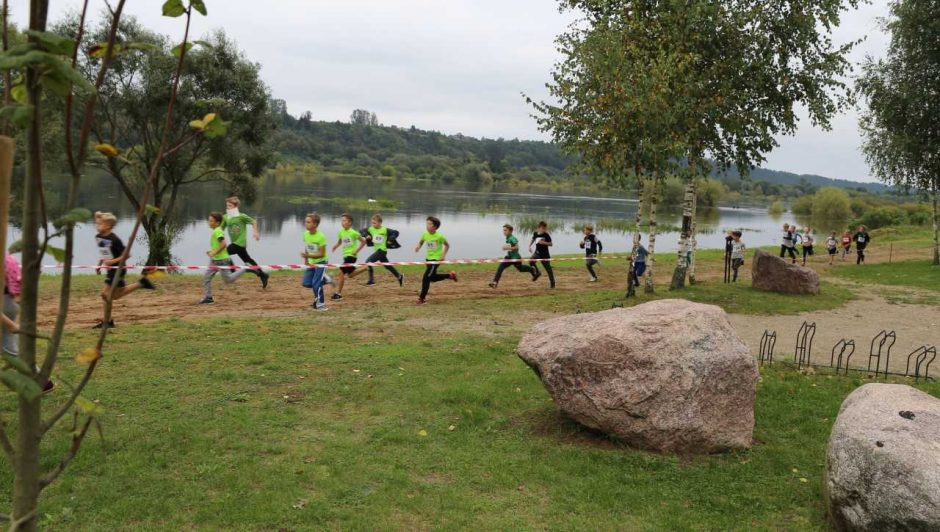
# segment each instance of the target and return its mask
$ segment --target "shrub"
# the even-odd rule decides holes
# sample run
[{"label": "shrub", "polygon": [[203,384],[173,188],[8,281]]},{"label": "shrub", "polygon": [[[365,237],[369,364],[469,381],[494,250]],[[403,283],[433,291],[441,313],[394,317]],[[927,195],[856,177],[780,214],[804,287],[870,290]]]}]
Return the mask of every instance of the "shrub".
[{"label": "shrub", "polygon": [[850,205],[850,198],[848,194],[845,190],[832,187],[825,187],[820,189],[814,194],[812,202],[812,214],[815,220],[833,220],[846,221],[851,217],[852,213]]},{"label": "shrub", "polygon": [[932,223],[932,216],[930,212],[917,211],[913,213],[908,215],[908,219],[911,224],[924,226]]},{"label": "shrub", "polygon": [[769,207],[768,212],[773,215],[781,215],[785,210],[783,202],[779,200],[775,200]]},{"label": "shrub", "polygon": [[864,213],[858,222],[866,226],[870,229],[874,229],[891,226],[902,225],[908,223],[908,217],[905,211],[898,207],[888,206],[871,209]]},{"label": "shrub", "polygon": [[697,200],[698,204],[702,206],[716,206],[724,194],[725,188],[721,182],[710,178],[708,178],[697,182],[696,190]]},{"label": "shrub", "polygon": [[791,204],[791,210],[794,214],[805,215],[811,215],[813,212],[813,205],[814,197],[810,195],[805,195],[798,198]]}]

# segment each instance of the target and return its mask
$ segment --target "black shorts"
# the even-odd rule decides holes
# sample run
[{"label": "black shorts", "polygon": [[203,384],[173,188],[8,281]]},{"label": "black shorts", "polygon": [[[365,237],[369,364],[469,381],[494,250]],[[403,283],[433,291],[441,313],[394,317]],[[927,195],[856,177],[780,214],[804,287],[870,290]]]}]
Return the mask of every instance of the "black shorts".
[{"label": "black shorts", "polygon": [[115,269],[108,269],[106,277],[104,281],[105,285],[111,286],[117,276],[117,288],[123,288],[126,286],[125,279],[126,270],[124,269],[119,270]]},{"label": "black shorts", "polygon": [[[357,257],[353,256],[347,256],[343,257],[343,264],[352,264],[357,262]],[[356,266],[344,266],[339,269],[347,275],[352,273],[356,270]]]},{"label": "black shorts", "polygon": [[828,254],[831,255],[836,255],[837,253],[837,248],[828,248]]}]

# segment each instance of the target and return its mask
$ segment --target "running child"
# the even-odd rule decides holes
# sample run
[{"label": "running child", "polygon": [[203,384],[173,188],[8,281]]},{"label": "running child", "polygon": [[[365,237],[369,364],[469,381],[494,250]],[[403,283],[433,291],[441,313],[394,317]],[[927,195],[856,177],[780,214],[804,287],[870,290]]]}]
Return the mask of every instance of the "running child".
[{"label": "running child", "polygon": [[[247,253],[247,226],[251,226],[254,240],[259,242],[260,236],[258,226],[255,220],[247,215],[239,212],[240,198],[232,196],[226,199],[226,212],[223,217],[222,229],[227,229],[231,241],[228,246],[227,250],[230,255],[238,256],[244,264],[257,267],[258,263]],[[249,268],[248,271],[258,276],[262,283],[262,288],[266,288],[269,280],[269,275],[260,268]]]},{"label": "running child", "polygon": [[814,243],[815,241],[814,236],[810,227],[805,227],[803,233],[801,242],[802,248],[802,265],[806,267],[807,257],[814,255]]},{"label": "running child", "polygon": [[[7,254],[5,258],[3,306],[0,315],[0,336],[2,336],[2,349],[5,354],[12,357],[19,357],[19,327],[17,320],[20,309],[18,301],[21,293],[21,285],[22,279],[20,266],[16,259]],[[52,391],[55,386],[53,381],[49,379],[43,385],[43,394]],[[36,373],[40,372],[38,366],[36,366]]]},{"label": "running child", "polygon": [[212,289],[212,279],[217,273],[222,275],[224,282],[228,284],[234,283],[249,270],[236,268],[230,257],[224,231],[222,227],[223,217],[222,213],[212,211],[206,220],[211,231],[210,242],[210,248],[206,253],[210,260],[210,267],[203,276],[203,285],[204,297],[198,304],[203,305],[214,304]]},{"label": "running child", "polygon": [[[118,220],[114,214],[106,212],[95,212],[95,219],[97,234],[96,241],[99,258],[97,264],[96,273],[100,274],[102,268],[106,269],[105,285],[100,293],[103,305],[107,304],[108,295],[111,291],[111,286],[116,284],[113,293],[113,300],[116,301],[141,288],[151,290],[155,289],[154,283],[144,274],[136,283],[127,285],[125,281],[126,269],[122,268],[119,270],[113,267],[121,263],[121,258],[125,251],[125,246],[119,237],[112,231]],[[106,325],[101,318],[93,328],[98,329],[105,327],[111,328],[115,326],[112,318]]]},{"label": "running child", "polygon": [[595,236],[593,225],[585,225],[583,232],[585,236],[580,244],[580,248],[584,249],[587,257],[586,266],[591,276],[590,282],[597,282],[598,278],[593,266],[600,263],[596,258],[598,254],[602,252],[603,248],[601,241]]},{"label": "running child", "polygon": [[640,285],[640,280],[645,272],[647,264],[648,250],[640,243],[637,249],[636,255],[634,259],[633,278],[634,286],[639,287]]},{"label": "running child", "polygon": [[787,253],[791,258],[794,265],[797,259],[795,249],[795,226],[791,229],[790,224],[786,223],[783,226],[783,235],[779,258],[783,258]]},{"label": "running child", "polygon": [[333,253],[342,246],[343,258],[343,263],[352,266],[341,266],[337,289],[330,299],[339,301],[343,298],[342,293],[346,279],[351,277],[357,267],[351,265],[357,262],[357,256],[359,252],[365,245],[365,240],[356,229],[352,227],[354,219],[349,213],[344,213],[341,218],[342,229],[338,233],[338,239],[332,248]]},{"label": "running child", "polygon": [[[499,264],[493,280],[489,285],[493,289],[497,288],[501,276],[505,270],[511,267],[516,268],[519,272],[528,273],[532,276],[532,282],[536,281],[541,275],[538,269],[531,266],[524,265],[520,262],[503,262]],[[519,252],[519,244],[518,240],[513,234],[514,229],[512,225],[508,224],[504,224],[503,229],[503,234],[505,237],[505,243],[501,248],[508,253],[504,256],[506,260],[516,260],[521,261],[521,256]]]},{"label": "running child", "polygon": [[849,230],[845,230],[842,236],[842,260],[844,261],[851,251],[852,238],[852,234]]},{"label": "running child", "polygon": [[323,232],[319,230],[320,216],[316,213],[310,213],[305,218],[305,231],[303,236],[305,248],[301,255],[306,262],[306,268],[302,283],[303,287],[313,289],[313,301],[311,308],[318,311],[327,311],[328,309],[325,304],[324,285],[326,268],[321,265],[327,264],[327,241]]},{"label": "running child", "polygon": [[857,265],[864,264],[865,260],[865,256],[864,252],[867,246],[871,242],[871,238],[867,231],[867,227],[863,225],[860,225],[857,232],[853,236],[853,241],[855,242],[857,253]]},{"label": "running child", "polygon": [[736,282],[738,277],[739,269],[744,263],[746,248],[745,243],[741,240],[742,232],[737,230],[731,232],[732,239],[731,248],[731,266],[733,274],[732,278],[732,282]]},{"label": "running child", "polygon": [[[366,263],[385,263],[389,262],[387,257],[388,247],[388,229],[383,226],[383,220],[380,214],[375,214],[371,220],[371,225],[368,229],[369,236],[366,242],[371,241],[375,251],[366,259]],[[368,271],[369,280],[365,285],[369,287],[375,286],[374,274],[374,270],[372,266],[363,266],[353,272],[348,276],[351,278],[356,277],[364,271]],[[400,273],[391,265],[383,266],[393,275],[398,282],[399,286],[403,286],[404,275]]]},{"label": "running child", "polygon": [[829,257],[829,265],[833,265],[834,259],[837,253],[838,249],[838,243],[836,231],[832,231],[830,235],[826,241],[826,246]]},{"label": "running child", "polygon": [[[429,216],[426,220],[426,229],[414,250],[418,253],[423,245],[427,247],[426,261],[439,263],[445,260],[450,247],[448,241],[439,231],[441,223],[437,217]],[[458,282],[456,272],[438,273],[439,264],[427,264],[422,281],[422,287],[417,304],[422,305],[426,303],[426,299],[431,284],[448,279]]]},{"label": "running child", "polygon": [[531,253],[534,245],[535,251],[531,256],[532,259],[544,259],[539,261],[534,260],[530,262],[530,266],[537,272],[540,261],[548,276],[550,284],[550,288],[555,288],[555,280],[550,259],[550,247],[553,246],[551,236],[547,231],[547,222],[540,221],[529,245],[529,252]]}]

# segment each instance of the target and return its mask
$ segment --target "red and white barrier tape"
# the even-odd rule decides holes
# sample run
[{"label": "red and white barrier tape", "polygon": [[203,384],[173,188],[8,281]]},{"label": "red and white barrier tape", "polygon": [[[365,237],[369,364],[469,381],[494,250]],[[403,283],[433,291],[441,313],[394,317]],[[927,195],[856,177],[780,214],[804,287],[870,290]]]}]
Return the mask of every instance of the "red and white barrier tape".
[{"label": "red and white barrier tape", "polygon": [[[412,261],[345,263],[328,263],[312,265],[299,264],[247,265],[234,265],[230,266],[212,265],[188,265],[150,266],[131,264],[124,265],[123,269],[130,270],[164,271],[229,270],[247,269],[252,270],[269,270],[273,271],[288,270],[301,270],[313,267],[332,269],[343,267],[358,267],[369,266],[373,267],[394,266],[419,266],[432,264],[447,265],[495,264],[504,263],[584,261],[593,258],[599,261],[601,257],[564,257],[560,258],[483,259],[463,259],[439,261]],[[72,265],[72,269],[104,270],[120,268],[116,266]],[[610,259],[629,258],[631,255],[602,255],[604,260]],[[43,265],[44,269],[63,269],[63,265]]]}]

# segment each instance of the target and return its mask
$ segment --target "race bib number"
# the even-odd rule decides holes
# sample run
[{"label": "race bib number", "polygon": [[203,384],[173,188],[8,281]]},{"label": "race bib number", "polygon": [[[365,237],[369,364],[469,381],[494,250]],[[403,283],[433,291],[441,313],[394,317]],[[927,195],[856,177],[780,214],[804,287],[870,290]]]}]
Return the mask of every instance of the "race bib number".
[{"label": "race bib number", "polygon": [[99,257],[100,259],[109,260],[114,258],[109,245],[104,242],[102,243],[106,245],[98,245]]},{"label": "race bib number", "polygon": [[438,242],[434,241],[427,241],[426,244],[427,244],[427,248],[429,251],[433,251],[438,249]]},{"label": "race bib number", "polygon": [[865,243],[866,240],[864,236],[859,236],[857,240],[858,243]]},{"label": "race bib number", "polygon": [[381,244],[385,242],[385,236],[380,234],[379,234],[372,236],[373,243],[377,244]]},{"label": "race bib number", "polygon": [[347,247],[351,246],[353,242],[351,238],[349,237],[343,237],[342,241],[343,247]]},{"label": "race bib number", "polygon": [[311,255],[317,255],[320,251],[320,246],[317,244],[307,244],[306,249],[307,253]]}]

